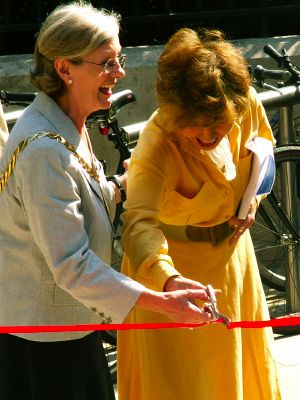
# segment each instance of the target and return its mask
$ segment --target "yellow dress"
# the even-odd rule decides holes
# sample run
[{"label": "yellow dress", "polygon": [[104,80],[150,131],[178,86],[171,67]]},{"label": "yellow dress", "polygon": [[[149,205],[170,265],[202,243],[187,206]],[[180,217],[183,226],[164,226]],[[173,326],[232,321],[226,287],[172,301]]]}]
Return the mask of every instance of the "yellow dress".
[{"label": "yellow dress", "polygon": [[[227,239],[216,247],[207,242],[180,241],[168,240],[158,228],[159,221],[172,225],[213,226],[224,222],[234,215],[248,180],[251,163],[251,153],[244,147],[247,142],[257,135],[274,140],[264,111],[253,89],[251,89],[251,108],[241,123],[235,123],[228,136],[237,174],[235,179],[229,182],[206,154],[201,154],[193,140],[177,137],[168,130],[168,119],[158,109],[151,118],[140,138],[131,160],[128,184],[128,199],[124,216],[124,236],[125,254],[122,271],[150,288],[160,291],[169,277],[180,273],[184,276],[221,289],[222,293],[218,299],[219,310],[234,321],[268,319],[269,315],[260,279],[250,234],[247,230],[235,246],[229,244]],[[120,331],[118,337],[118,400],[281,400],[276,364],[272,354],[273,335],[270,329],[227,329],[224,325],[217,323],[194,329],[169,329]],[[134,308],[125,322],[165,322],[169,320],[159,314]]]}]

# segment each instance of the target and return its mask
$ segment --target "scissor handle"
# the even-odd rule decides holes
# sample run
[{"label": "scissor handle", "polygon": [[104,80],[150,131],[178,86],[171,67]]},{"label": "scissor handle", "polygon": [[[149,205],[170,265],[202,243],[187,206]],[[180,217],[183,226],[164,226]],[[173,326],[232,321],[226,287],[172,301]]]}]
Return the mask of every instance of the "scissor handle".
[{"label": "scissor handle", "polygon": [[208,284],[207,287],[207,292],[208,290],[210,300],[212,304],[216,305],[217,301],[215,293],[213,288],[212,285]]}]

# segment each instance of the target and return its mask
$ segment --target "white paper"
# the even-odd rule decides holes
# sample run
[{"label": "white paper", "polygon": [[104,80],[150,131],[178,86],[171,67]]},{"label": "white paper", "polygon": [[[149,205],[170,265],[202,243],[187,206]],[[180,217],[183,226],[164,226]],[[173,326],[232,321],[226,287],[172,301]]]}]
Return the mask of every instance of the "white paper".
[{"label": "white paper", "polygon": [[245,219],[247,216],[252,198],[257,195],[269,194],[271,191],[274,183],[276,171],[275,161],[274,160],[273,145],[271,141],[261,137],[255,137],[254,139],[247,143],[246,147],[253,152],[250,178],[241,202],[238,213],[238,219]]}]

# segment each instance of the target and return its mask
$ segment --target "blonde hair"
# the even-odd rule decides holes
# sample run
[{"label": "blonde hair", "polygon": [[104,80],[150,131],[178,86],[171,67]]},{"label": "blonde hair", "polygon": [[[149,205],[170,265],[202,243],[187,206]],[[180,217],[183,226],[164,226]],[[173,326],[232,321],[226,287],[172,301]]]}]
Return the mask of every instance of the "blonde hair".
[{"label": "blonde hair", "polygon": [[39,90],[43,91],[52,96],[60,95],[63,91],[64,87],[63,82],[57,74],[53,64],[54,60],[60,57],[65,58],[70,60],[83,57],[100,46],[112,40],[119,32],[120,15],[103,9],[98,10],[89,3],[81,1],[77,1],[66,5],[60,5],[47,17],[38,34],[35,46],[34,57],[35,65],[30,74],[31,81]]},{"label": "blonde hair", "polygon": [[247,110],[250,84],[250,78],[247,64],[240,50],[225,39],[223,31],[202,29],[197,32],[188,28],[183,28],[176,32],[169,40],[159,59],[158,66],[158,76],[156,86],[159,105],[176,111],[177,123],[182,126],[197,124],[211,125],[221,123],[230,117],[235,118],[240,116]]}]

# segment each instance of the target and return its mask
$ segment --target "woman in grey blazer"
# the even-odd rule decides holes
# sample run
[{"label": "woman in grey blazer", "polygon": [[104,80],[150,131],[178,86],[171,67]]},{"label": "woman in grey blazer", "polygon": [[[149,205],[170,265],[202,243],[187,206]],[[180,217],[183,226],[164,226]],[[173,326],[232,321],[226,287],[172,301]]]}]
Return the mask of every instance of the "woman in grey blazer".
[{"label": "woman in grey blazer", "polygon": [[[40,92],[15,125],[7,141],[1,161],[1,171],[8,169],[9,173],[2,175],[0,190],[0,325],[62,325],[122,322],[133,307],[140,307],[163,313],[178,322],[210,322],[211,315],[195,305],[195,298],[207,300],[206,287],[194,281],[194,290],[170,292],[154,292],[110,268],[115,203],[121,200],[119,190],[115,184],[106,180],[102,166],[94,155],[85,123],[87,116],[96,110],[110,108],[112,88],[125,73],[123,67],[126,57],[120,54],[121,48],[118,37],[119,29],[119,16],[83,3],[74,3],[59,7],[48,16],[37,37],[31,81]],[[8,334],[0,335],[0,400],[48,399],[63,400],[113,399],[114,395],[98,332],[60,332],[62,333]],[[17,148],[21,150],[17,161],[10,164],[13,154]],[[120,184],[125,187],[126,175],[120,177]],[[179,275],[174,269],[170,276]]]}]

